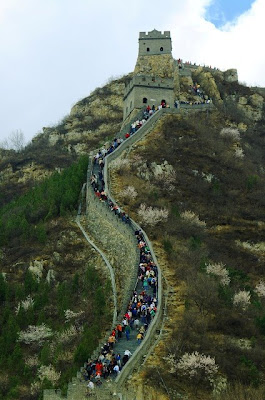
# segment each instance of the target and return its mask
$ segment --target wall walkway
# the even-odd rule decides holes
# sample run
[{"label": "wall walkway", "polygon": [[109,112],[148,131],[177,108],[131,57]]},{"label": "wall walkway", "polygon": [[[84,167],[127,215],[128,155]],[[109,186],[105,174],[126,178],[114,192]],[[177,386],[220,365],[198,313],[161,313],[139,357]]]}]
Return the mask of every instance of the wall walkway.
[{"label": "wall walkway", "polygon": [[[100,400],[109,400],[115,398],[122,400],[136,400],[135,394],[127,392],[124,386],[130,375],[141,365],[160,333],[165,315],[168,288],[165,280],[163,292],[162,274],[151,243],[145,232],[135,221],[131,220],[131,225],[122,223],[119,218],[109,211],[104,202],[100,202],[95,196],[90,183],[91,165],[88,166],[86,200],[87,204],[86,211],[86,221],[80,215],[80,207],[76,222],[90,245],[96,249],[104,260],[109,270],[112,284],[114,312],[113,317],[113,324],[120,320],[125,311],[131,295],[137,281],[137,277],[139,257],[134,231],[139,229],[143,232],[145,240],[149,248],[154,262],[158,269],[158,304],[156,314],[148,329],[144,339],[135,351],[115,381],[111,380],[95,391],[93,398]],[[175,114],[190,111],[205,111],[215,107],[211,104],[201,105],[183,105],[177,109],[163,108],[152,115],[145,124],[126,140],[113,152],[105,157],[104,179],[105,183],[105,190],[112,201],[116,203],[112,197],[109,177],[110,163],[119,157],[123,151],[129,148],[152,130],[156,122],[165,114]],[[67,400],[81,400],[86,399],[86,383],[82,381],[81,374],[79,372],[69,385],[67,395]],[[44,390],[44,400],[58,400],[62,399],[60,390]],[[95,351],[91,358],[96,358],[100,351],[102,342]],[[118,292],[122,292],[122,298],[118,298]],[[109,336],[109,331],[103,341]],[[119,279],[123,273],[122,281]],[[123,270],[126,264],[127,269]]]}]

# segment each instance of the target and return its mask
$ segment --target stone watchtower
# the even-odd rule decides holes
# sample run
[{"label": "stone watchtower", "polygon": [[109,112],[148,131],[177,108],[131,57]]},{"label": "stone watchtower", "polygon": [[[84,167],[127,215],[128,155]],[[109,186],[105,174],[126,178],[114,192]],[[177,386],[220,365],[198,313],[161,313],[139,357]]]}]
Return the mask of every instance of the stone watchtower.
[{"label": "stone watchtower", "polygon": [[140,31],[139,38],[139,49],[138,56],[132,79],[125,88],[124,99],[124,107],[123,120],[129,119],[133,110],[138,110],[148,105],[153,106],[159,106],[163,100],[170,107],[174,107],[175,96],[174,91],[174,77],[176,69],[172,55],[172,49],[170,33],[169,31],[162,32],[155,30],[147,33]]},{"label": "stone watchtower", "polygon": [[171,40],[169,31],[165,31],[163,34],[157,30],[153,30],[153,31],[147,33],[147,34],[144,32],[140,32],[139,37],[139,56],[152,55],[170,54],[171,56],[172,49]]}]

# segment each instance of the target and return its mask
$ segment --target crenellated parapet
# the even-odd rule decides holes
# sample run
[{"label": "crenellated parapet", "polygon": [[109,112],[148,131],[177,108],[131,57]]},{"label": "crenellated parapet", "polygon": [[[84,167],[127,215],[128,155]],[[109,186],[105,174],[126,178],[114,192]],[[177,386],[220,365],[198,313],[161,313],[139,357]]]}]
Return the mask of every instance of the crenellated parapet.
[{"label": "crenellated parapet", "polygon": [[169,31],[164,31],[164,33],[155,29],[152,31],[147,33],[145,32],[139,32],[139,56],[146,55],[154,55],[167,54],[171,54],[172,48],[170,33]]}]

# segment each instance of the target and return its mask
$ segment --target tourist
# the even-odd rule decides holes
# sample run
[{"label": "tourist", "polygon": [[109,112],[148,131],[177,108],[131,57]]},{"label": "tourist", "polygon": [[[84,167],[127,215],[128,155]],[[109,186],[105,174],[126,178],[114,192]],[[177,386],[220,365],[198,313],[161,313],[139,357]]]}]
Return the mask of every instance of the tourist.
[{"label": "tourist", "polygon": [[140,344],[143,338],[142,332],[141,334],[140,331],[137,335],[137,343]]},{"label": "tourist", "polygon": [[130,339],[130,337],[131,329],[129,325],[128,324],[125,328],[126,340],[129,341]]}]

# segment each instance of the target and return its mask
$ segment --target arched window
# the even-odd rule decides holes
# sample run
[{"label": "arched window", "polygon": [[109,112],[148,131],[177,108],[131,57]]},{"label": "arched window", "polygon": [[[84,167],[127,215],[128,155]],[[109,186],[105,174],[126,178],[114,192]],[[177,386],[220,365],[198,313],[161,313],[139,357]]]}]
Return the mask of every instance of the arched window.
[{"label": "arched window", "polygon": [[143,99],[143,104],[147,104],[147,98],[145,96]]},{"label": "arched window", "polygon": [[147,50],[148,53],[150,50],[150,48],[148,46],[146,50]]},{"label": "arched window", "polygon": [[160,51],[163,52],[163,47],[160,47]]}]

